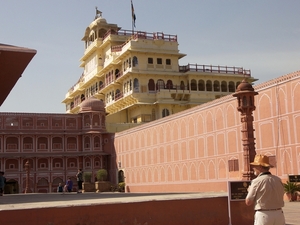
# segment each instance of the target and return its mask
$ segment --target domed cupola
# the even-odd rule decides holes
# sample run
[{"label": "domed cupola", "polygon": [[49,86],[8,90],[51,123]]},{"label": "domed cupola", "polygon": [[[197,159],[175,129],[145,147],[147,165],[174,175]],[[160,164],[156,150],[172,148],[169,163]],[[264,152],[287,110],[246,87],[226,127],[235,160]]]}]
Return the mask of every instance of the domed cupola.
[{"label": "domed cupola", "polygon": [[93,96],[85,100],[81,103],[79,113],[88,112],[94,112],[96,111],[100,112],[104,112],[105,114],[105,107],[103,101],[100,100]]},{"label": "domed cupola", "polygon": [[248,83],[246,79],[242,79],[244,80],[237,86],[236,92],[247,91],[254,91],[254,89],[250,83]]},{"label": "domed cupola", "polygon": [[102,12],[97,9],[97,6],[96,8],[96,15],[94,21],[92,21],[90,25],[86,28],[84,36],[82,39],[82,41],[88,41],[86,40],[92,41],[97,38],[103,38],[107,31],[112,30],[110,31],[116,32],[121,29],[121,28],[116,25],[118,24],[108,24],[105,18],[102,17]]}]

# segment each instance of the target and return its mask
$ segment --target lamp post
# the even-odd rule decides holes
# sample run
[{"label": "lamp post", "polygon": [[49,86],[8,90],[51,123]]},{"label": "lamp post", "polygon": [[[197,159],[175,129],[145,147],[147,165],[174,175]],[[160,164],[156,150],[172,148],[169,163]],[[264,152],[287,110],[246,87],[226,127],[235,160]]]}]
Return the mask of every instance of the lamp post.
[{"label": "lamp post", "polygon": [[27,161],[25,164],[26,176],[26,181],[25,194],[27,193],[31,193],[29,186],[30,169],[30,164],[28,160]]},{"label": "lamp post", "polygon": [[244,159],[243,176],[243,180],[251,180],[255,177],[253,173],[250,168],[250,162],[253,162],[254,158],[256,154],[255,147],[255,142],[253,124],[253,118],[252,113],[256,108],[254,104],[254,96],[258,94],[254,89],[251,84],[244,79],[238,86],[235,93],[232,95],[237,98],[238,105],[237,110],[241,113],[242,131],[241,129],[242,135],[243,153]]}]

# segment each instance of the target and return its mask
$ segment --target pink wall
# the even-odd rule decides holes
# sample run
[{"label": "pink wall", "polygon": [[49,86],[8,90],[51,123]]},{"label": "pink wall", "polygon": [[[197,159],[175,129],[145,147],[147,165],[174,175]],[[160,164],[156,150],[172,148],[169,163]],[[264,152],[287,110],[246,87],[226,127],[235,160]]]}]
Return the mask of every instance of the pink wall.
[{"label": "pink wall", "polygon": [[[218,191],[227,191],[227,180],[238,180],[242,179],[243,156],[240,115],[236,108],[236,99],[230,95],[219,99],[138,127],[115,134],[115,145],[117,160],[121,165],[120,169],[124,171],[126,179],[127,191],[134,192],[161,192]],[[296,72],[253,87],[260,94],[254,97],[257,108],[253,115],[256,143],[256,151],[273,157],[272,162],[277,166],[270,171],[285,180],[288,174],[300,174],[300,103],[299,99],[300,93],[300,72]],[[229,173],[228,163],[233,160],[238,160],[239,167]]]}]

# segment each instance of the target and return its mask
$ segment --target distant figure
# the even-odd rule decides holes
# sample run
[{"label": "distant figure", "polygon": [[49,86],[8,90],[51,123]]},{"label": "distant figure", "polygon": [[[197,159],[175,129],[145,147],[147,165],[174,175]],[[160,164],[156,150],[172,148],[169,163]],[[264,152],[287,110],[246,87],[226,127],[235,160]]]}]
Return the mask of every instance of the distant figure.
[{"label": "distant figure", "polygon": [[73,184],[72,180],[70,179],[72,178],[68,178],[67,182],[66,183],[65,188],[67,192],[72,192]]},{"label": "distant figure", "polygon": [[57,188],[57,192],[64,192],[64,188],[60,182]]},{"label": "distant figure", "polygon": [[79,169],[76,175],[77,179],[78,190],[77,193],[82,193],[82,189],[83,177],[83,173],[82,169]]},{"label": "distant figure", "polygon": [[0,174],[0,196],[3,196],[5,183],[6,181],[5,182],[5,177],[3,176],[4,174],[5,173],[1,171]]},{"label": "distant figure", "polygon": [[282,182],[280,178],[270,173],[269,170],[272,165],[269,164],[269,158],[264,155],[256,155],[253,162],[249,164],[253,166],[254,175],[258,176],[250,182],[251,184],[248,189],[248,193],[245,200],[247,206],[254,205],[255,214],[254,223],[256,225],[285,225],[285,218],[282,209],[284,205],[283,197],[284,195],[284,190]]}]

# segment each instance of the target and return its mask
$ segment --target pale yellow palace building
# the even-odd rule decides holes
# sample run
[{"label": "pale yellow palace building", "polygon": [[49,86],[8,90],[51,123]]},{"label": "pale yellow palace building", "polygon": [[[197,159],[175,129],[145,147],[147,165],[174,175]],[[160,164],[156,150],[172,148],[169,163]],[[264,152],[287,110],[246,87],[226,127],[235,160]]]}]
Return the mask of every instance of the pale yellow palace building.
[{"label": "pale yellow palace building", "polygon": [[95,20],[87,27],[82,40],[85,44],[85,51],[80,61],[83,72],[77,83],[68,91],[63,102],[66,106],[66,112],[74,114],[79,112],[81,102],[93,96],[103,101],[107,115],[106,120],[106,125],[108,132],[117,132],[179,112],[235,92],[237,85],[247,76],[249,83],[257,80],[251,76],[251,72],[240,67],[235,67],[204,65],[195,64],[179,65],[179,60],[186,54],[179,53],[177,35],[171,35],[160,32],[145,32],[121,29],[117,24],[110,24],[102,17],[102,13],[95,15]]}]

